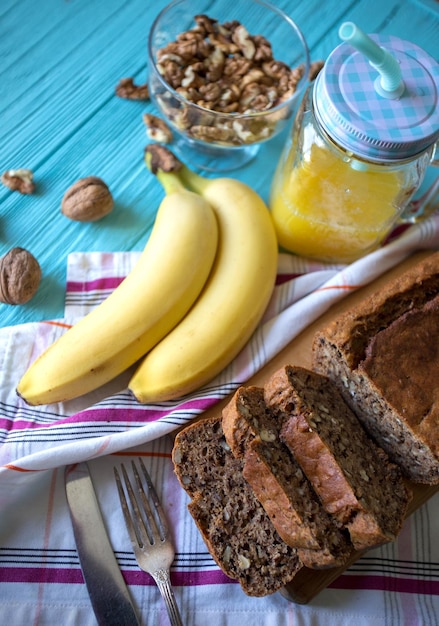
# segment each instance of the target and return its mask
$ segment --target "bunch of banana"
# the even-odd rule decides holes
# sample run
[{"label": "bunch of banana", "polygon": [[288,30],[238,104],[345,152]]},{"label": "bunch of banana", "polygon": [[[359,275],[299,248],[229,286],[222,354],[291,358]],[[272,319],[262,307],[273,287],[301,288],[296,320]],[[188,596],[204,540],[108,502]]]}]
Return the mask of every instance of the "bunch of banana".
[{"label": "bunch of banana", "polygon": [[240,351],[253,333],[265,310],[272,293],[276,276],[278,247],[271,216],[261,197],[246,184],[230,178],[206,179],[189,170],[165,149],[162,154],[171,156],[172,166],[159,167],[153,162],[155,151],[147,152],[147,165],[156,174],[166,193],[158,211],[152,233],[136,266],[115,291],[98,307],[67,331],[31,365],[18,384],[17,391],[30,405],[46,404],[68,400],[96,389],[142,359],[130,381],[129,388],[139,402],[156,402],[174,399],[195,390],[218,374]]},{"label": "bunch of banana", "polygon": [[[174,399],[193,391],[209,381],[234,359],[249,339],[262,317],[272,293],[275,281],[277,266],[278,247],[274,229],[268,209],[259,195],[243,182],[228,178],[205,179],[183,166],[176,174],[186,186],[198,193],[213,207],[219,225],[219,240],[217,253],[211,273],[199,297],[192,308],[179,324],[147,354],[138,367],[129,383],[129,388],[140,403],[156,402]],[[175,177],[174,172],[163,176]]]},{"label": "bunch of banana", "polygon": [[164,176],[162,183],[166,194],[159,208],[150,237],[135,267],[110,296],[95,309],[73,326],[34,361],[19,382],[16,392],[30,405],[47,404],[71,399],[96,389],[133,365],[179,323],[198,297],[208,277],[217,251],[218,229],[215,215],[207,200],[202,196],[186,189],[176,177]]}]

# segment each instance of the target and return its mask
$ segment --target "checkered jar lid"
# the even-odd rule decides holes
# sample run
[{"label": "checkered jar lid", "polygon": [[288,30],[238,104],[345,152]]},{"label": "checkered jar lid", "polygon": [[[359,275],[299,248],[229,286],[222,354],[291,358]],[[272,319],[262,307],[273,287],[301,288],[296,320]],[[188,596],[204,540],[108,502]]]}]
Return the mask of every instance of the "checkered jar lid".
[{"label": "checkered jar lid", "polygon": [[375,161],[392,161],[405,159],[422,153],[439,139],[439,64],[429,55],[416,45],[393,36],[369,35],[370,39],[393,55],[399,64],[405,89],[397,98],[384,98],[375,87],[378,72],[365,55],[348,43],[342,43],[331,53],[316,80],[313,95],[315,115],[330,137],[345,149],[360,157]]}]

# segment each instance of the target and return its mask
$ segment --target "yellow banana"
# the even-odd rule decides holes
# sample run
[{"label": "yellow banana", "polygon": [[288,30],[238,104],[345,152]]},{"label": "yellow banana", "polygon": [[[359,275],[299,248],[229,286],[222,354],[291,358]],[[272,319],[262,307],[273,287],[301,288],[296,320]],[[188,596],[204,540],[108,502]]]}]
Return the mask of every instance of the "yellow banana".
[{"label": "yellow banana", "polygon": [[205,179],[184,167],[177,173],[184,184],[203,195],[216,212],[219,228],[219,240],[217,256],[207,283],[193,307],[181,322],[142,359],[129,383],[129,387],[136,399],[142,403],[164,401],[177,398],[193,391],[209,381],[223,369],[240,351],[253,333],[265,310],[274,288],[277,266],[278,247],[274,229],[268,209],[260,196],[243,182],[228,178]]},{"label": "yellow banana", "polygon": [[110,296],[57,340],[31,365],[18,384],[17,392],[30,405],[46,404],[68,400],[95,389],[117,376],[141,358],[182,319],[197,298],[209,275],[217,251],[218,229],[215,215],[205,198],[188,190],[176,179],[166,178],[162,181],[166,194],[160,205],[151,234],[139,260],[131,272]]}]

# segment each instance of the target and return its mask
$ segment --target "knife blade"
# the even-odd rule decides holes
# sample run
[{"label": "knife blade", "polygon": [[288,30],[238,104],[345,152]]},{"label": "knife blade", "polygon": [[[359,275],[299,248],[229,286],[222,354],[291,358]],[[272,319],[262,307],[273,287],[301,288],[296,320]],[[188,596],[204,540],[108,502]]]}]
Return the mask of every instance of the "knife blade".
[{"label": "knife blade", "polygon": [[131,626],[140,624],[126,585],[116,560],[105,526],[87,463],[81,463],[65,467],[65,486],[68,505],[80,564],[95,615],[100,626]]}]

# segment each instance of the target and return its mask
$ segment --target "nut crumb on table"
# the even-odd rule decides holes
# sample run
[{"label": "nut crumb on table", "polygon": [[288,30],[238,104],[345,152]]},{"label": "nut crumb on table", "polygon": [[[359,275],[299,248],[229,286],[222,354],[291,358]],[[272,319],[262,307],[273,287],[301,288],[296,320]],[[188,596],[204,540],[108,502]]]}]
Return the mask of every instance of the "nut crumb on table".
[{"label": "nut crumb on table", "polygon": [[121,98],[133,100],[149,100],[149,92],[147,84],[140,85],[136,85],[132,77],[128,77],[120,79],[115,91],[117,96]]},{"label": "nut crumb on table", "polygon": [[1,177],[1,182],[7,187],[13,191],[17,191],[22,194],[32,194],[35,189],[35,185],[33,181],[33,173],[30,169],[24,168],[17,169],[11,169],[4,172]]},{"label": "nut crumb on table", "polygon": [[165,121],[155,115],[146,113],[143,116],[143,120],[145,124],[148,137],[156,141],[163,143],[167,143],[171,142],[173,137],[172,132],[168,126]]}]

